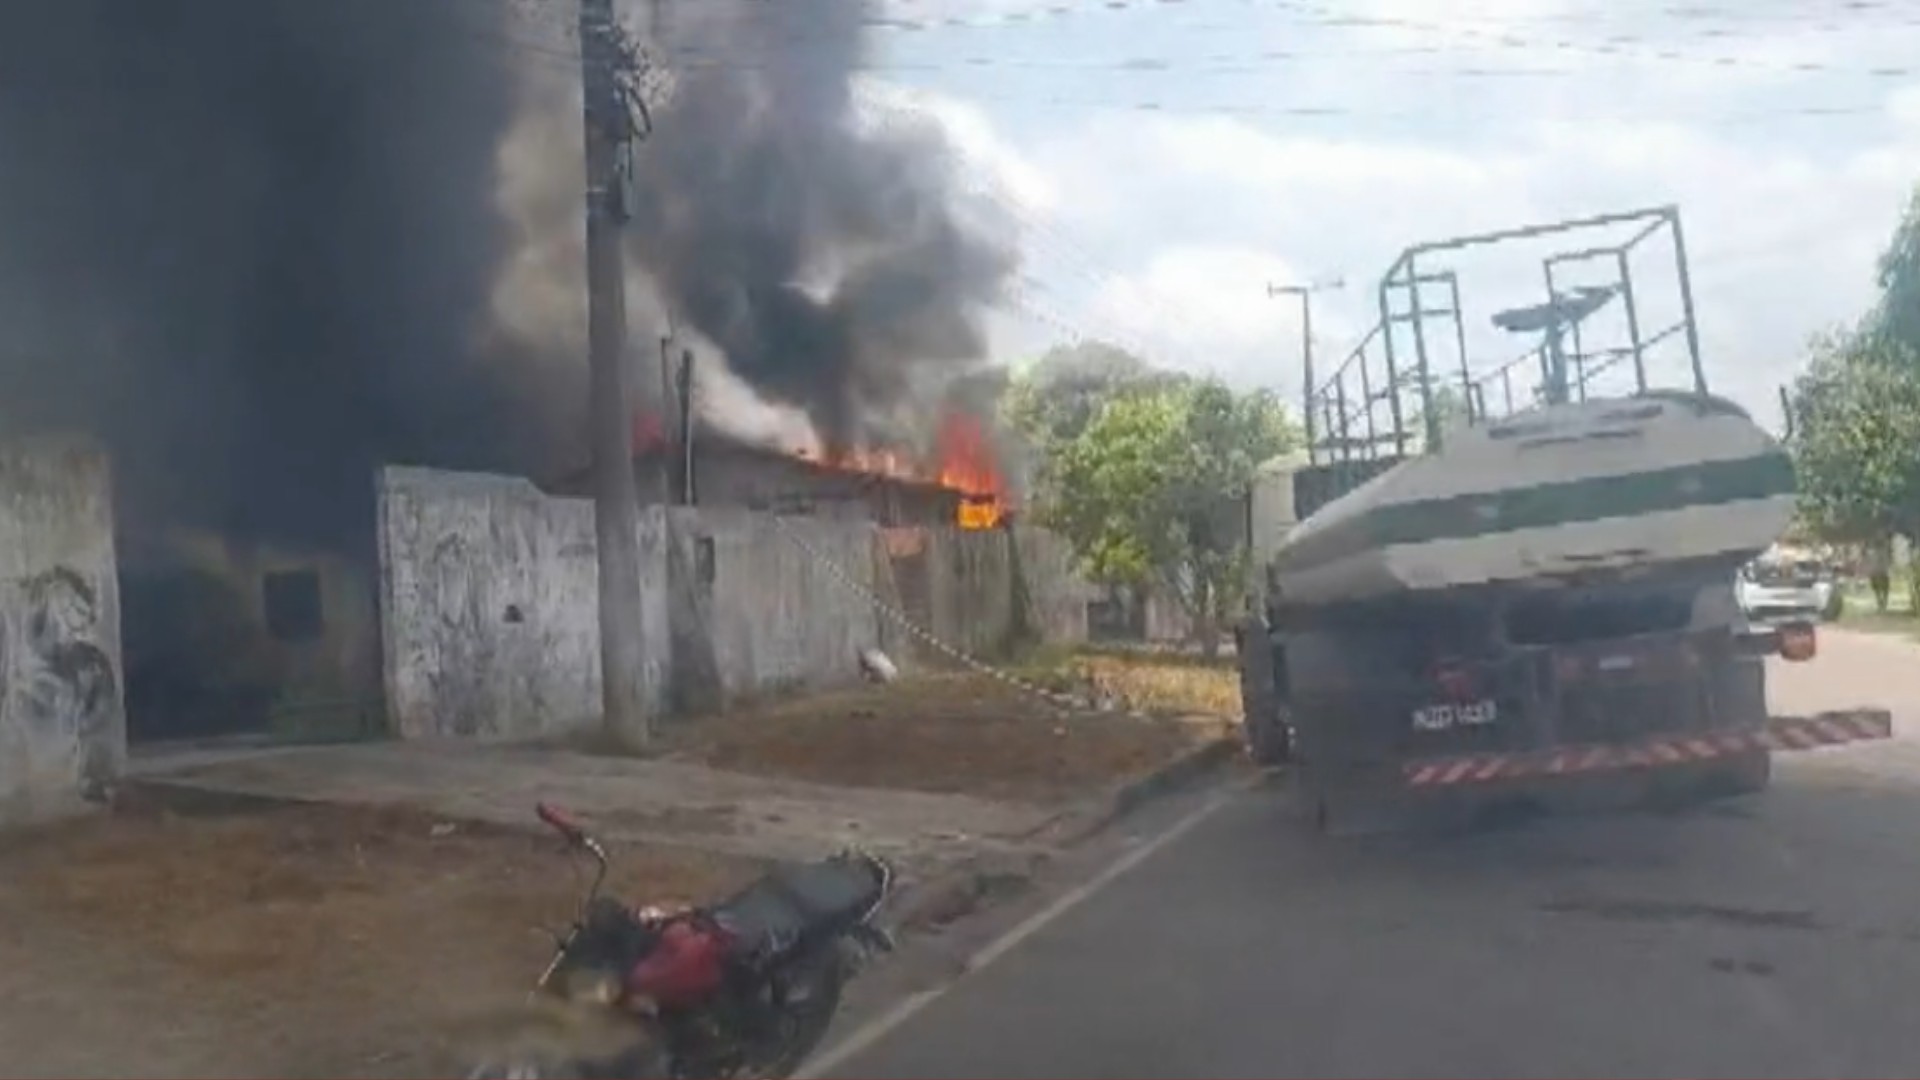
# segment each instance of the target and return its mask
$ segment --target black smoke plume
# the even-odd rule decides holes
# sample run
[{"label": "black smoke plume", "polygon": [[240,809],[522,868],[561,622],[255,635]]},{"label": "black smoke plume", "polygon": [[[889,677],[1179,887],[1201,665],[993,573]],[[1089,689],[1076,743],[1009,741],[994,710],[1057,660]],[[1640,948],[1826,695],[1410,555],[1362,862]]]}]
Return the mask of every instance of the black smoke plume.
[{"label": "black smoke plume", "polygon": [[497,23],[509,6],[496,0],[16,0],[0,4],[0,431],[82,426],[104,438],[112,450],[123,513],[156,514],[252,536],[330,543],[367,535],[371,466],[382,460],[510,469],[540,449],[518,422],[515,398],[533,390],[474,346],[500,252],[501,229],[493,204],[496,149],[514,108],[509,68],[517,58]]},{"label": "black smoke plume", "polygon": [[[122,521],[197,524],[245,537],[334,546],[366,543],[371,523],[370,470],[385,461],[544,474],[579,463],[585,397],[577,90],[530,101],[529,80],[576,88],[568,3],[495,0],[6,0],[0,3],[0,436],[76,426],[102,437],[113,452]],[[632,252],[674,311],[724,349],[733,368],[767,397],[804,406],[824,433],[850,441],[936,374],[961,372],[983,353],[976,312],[996,295],[1011,257],[956,217],[950,153],[931,125],[898,119],[874,129],[856,124],[852,89],[870,13],[858,0],[687,0],[672,7],[676,96],[658,112],[655,137],[639,146]],[[641,316],[635,324],[635,355],[647,360],[655,347]]]},{"label": "black smoke plume", "polygon": [[674,315],[692,324],[727,354],[730,367],[768,398],[805,408],[829,444],[853,445],[889,436],[877,428],[890,411],[971,370],[986,355],[979,315],[998,295],[1015,262],[1003,234],[960,216],[954,158],[937,124],[905,113],[881,110],[879,123],[865,121],[855,88],[878,5],[868,0],[702,0],[674,5],[672,21],[659,37],[676,89],[656,115],[656,132],[639,150],[631,251],[655,279]]}]

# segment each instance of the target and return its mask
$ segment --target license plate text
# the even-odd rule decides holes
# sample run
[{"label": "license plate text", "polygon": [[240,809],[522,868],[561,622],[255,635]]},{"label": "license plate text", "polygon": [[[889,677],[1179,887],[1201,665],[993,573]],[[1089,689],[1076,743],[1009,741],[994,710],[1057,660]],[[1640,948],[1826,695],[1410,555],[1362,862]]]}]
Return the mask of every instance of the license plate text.
[{"label": "license plate text", "polygon": [[1442,731],[1460,727],[1482,726],[1493,723],[1497,718],[1497,705],[1492,699],[1484,699],[1475,702],[1460,704],[1436,704],[1414,710],[1412,717],[1413,728],[1417,731]]}]

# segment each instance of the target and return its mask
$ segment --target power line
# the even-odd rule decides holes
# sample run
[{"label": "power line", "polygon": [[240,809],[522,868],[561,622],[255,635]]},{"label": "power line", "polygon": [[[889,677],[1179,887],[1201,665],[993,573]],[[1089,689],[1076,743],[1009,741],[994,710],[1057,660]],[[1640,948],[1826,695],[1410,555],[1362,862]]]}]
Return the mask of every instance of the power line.
[{"label": "power line", "polygon": [[[1192,13],[1199,5],[1190,0],[1101,0],[1094,2],[1044,4],[1021,10],[974,16],[935,16],[924,18],[881,18],[870,21],[877,28],[918,32],[945,29],[995,29],[1043,24],[1069,16],[1103,15],[1176,10]],[[1678,3],[1628,13],[1615,6],[1603,13],[1558,12],[1519,17],[1454,18],[1450,23],[1509,24],[1517,21],[1540,24],[1588,25],[1612,21],[1629,14],[1643,18],[1666,19],[1681,23],[1726,22],[1749,25],[1781,18],[1777,13],[1756,11],[1745,5],[1730,6]],[[1887,0],[1852,0],[1840,5],[1851,17],[1869,16],[1877,12],[1899,13],[1904,5]],[[1242,0],[1250,6],[1287,8],[1293,6],[1285,0]],[[1336,16],[1342,20],[1367,21],[1367,16],[1352,16],[1342,12]],[[1786,19],[1802,18],[1802,13],[1791,13]],[[1831,6],[1819,12],[1832,17]]]},{"label": "power line", "polygon": [[[1537,25],[1615,25],[1623,13],[1616,8],[1602,13],[1558,12],[1516,20],[1506,18],[1429,20],[1354,15],[1341,10],[1289,0],[1239,0],[1246,5],[1295,12],[1321,28],[1393,27],[1461,34],[1499,47],[1589,52],[1619,57],[1637,52],[1622,46],[1651,44],[1643,35],[1615,35],[1606,41],[1542,40],[1511,32],[1514,21]],[[1686,24],[1731,23],[1744,29],[1711,26],[1689,29],[1689,35],[1700,40],[1741,40],[1777,35],[1790,27],[1793,34],[1873,31],[1920,26],[1920,13],[1863,24],[1860,15],[1903,10],[1887,0],[1852,0],[1842,5],[1851,18],[1811,22],[1803,15],[1762,12],[1703,4],[1668,4],[1648,14]],[[882,15],[861,19],[858,28],[893,35],[1042,26],[1066,17],[1150,11],[1191,13],[1201,6],[1192,0],[1082,0],[975,15]],[[1174,70],[1193,74],[1194,64],[1141,58],[1083,61],[1048,58],[962,57],[940,64],[868,64],[873,70],[940,70],[998,66],[1124,71]],[[1272,50],[1248,54],[1219,53],[1196,58],[1221,73],[1253,69],[1256,62],[1346,56],[1442,55],[1449,50],[1437,45],[1403,45],[1371,48],[1308,51]],[[1831,70],[1859,74],[1844,64],[1773,64],[1744,57],[1716,57],[1655,48],[1650,58],[1799,71]],[[523,14],[555,11],[551,0],[484,0]],[[753,22],[766,17],[752,8],[699,16],[703,22]],[[1185,28],[1245,33],[1243,21],[1183,22]],[[797,27],[786,27],[786,37],[796,45],[813,34]],[[574,32],[568,19],[549,20],[549,25],[568,37]],[[1867,73],[1899,78],[1907,70],[1881,68]],[[738,64],[718,59],[703,62]]]},{"label": "power line", "polygon": [[[1419,110],[1363,109],[1342,105],[1305,105],[1291,106],[1238,102],[1174,102],[1144,98],[968,93],[961,100],[1018,104],[1024,106],[1078,110],[1131,112],[1173,115],[1268,117],[1272,118],[1425,122],[1433,120],[1436,110],[1432,107]],[[1795,119],[1827,119],[1881,115],[1887,111],[1884,101],[1862,104],[1790,106],[1731,113],[1688,116],[1665,113],[1638,116],[1621,112],[1583,114],[1553,113],[1549,120],[1571,123],[1675,123],[1699,127],[1737,126]]]},{"label": "power line", "polygon": [[[1117,77],[1267,74],[1280,64],[1345,59],[1371,60],[1387,57],[1446,56],[1459,50],[1439,45],[1407,45],[1369,48],[1268,49],[1248,52],[1214,51],[1178,56],[1138,55],[1114,58],[1028,57],[999,54],[957,56],[936,60],[874,60],[855,65],[852,70],[877,73],[953,73],[1015,70],[1091,74]],[[1544,47],[1606,55],[1619,60],[1690,64],[1791,74],[1838,74],[1880,80],[1912,78],[1920,74],[1920,65],[1886,64],[1868,67],[1822,61],[1765,62],[1754,58],[1700,54],[1672,48],[1627,48],[1617,42],[1548,42]],[[1595,74],[1591,67],[1512,67],[1460,64],[1395,70],[1395,75],[1452,78],[1575,78]],[[764,70],[771,65],[729,58],[690,46],[675,49],[676,64],[687,69]],[[1503,37],[1493,41],[1496,48],[1535,52],[1544,46],[1532,40]]]},{"label": "power line", "polygon": [[[1543,38],[1461,21],[1435,21],[1386,16],[1358,16],[1301,0],[1249,0],[1303,16],[1323,28],[1397,28],[1464,37],[1501,49],[1584,53],[1628,60],[1646,60],[1804,74],[1826,72],[1879,79],[1910,78],[1920,74],[1920,68],[1909,64],[1868,66],[1824,61],[1774,61],[1749,56],[1705,54],[1659,45],[1640,35],[1617,35],[1598,42],[1565,37]],[[1360,49],[1263,49],[1244,52],[1214,51],[1179,57],[1144,55],[1115,58],[1010,57],[1002,54],[949,57],[939,61],[871,62],[858,65],[858,70],[878,72],[930,72],[1013,69],[1082,71],[1116,75],[1260,73],[1273,63],[1346,57],[1439,56],[1451,51],[1444,45],[1403,45]],[[1463,66],[1400,73],[1447,77],[1577,76],[1591,73],[1585,68],[1500,69]],[[1050,5],[1032,12],[1048,16],[1135,7],[1186,7],[1192,0],[1106,0],[1098,5]],[[749,70],[764,66],[682,45],[673,50],[676,65],[686,68],[714,67]],[[914,22],[923,30],[980,24],[957,16]],[[550,0],[490,0],[519,11],[550,10]],[[870,29],[900,29],[905,22],[880,18],[864,23]],[[1920,13],[1909,18],[1874,26],[1920,27]],[[526,43],[532,49],[558,55],[560,51],[541,43]],[[1013,22],[1022,21],[1017,10],[994,17]],[[735,13],[730,21],[749,21],[763,16]],[[550,24],[564,34],[572,32],[561,22]],[[1834,24],[1832,30],[1853,30],[1859,27]],[[786,36],[796,41],[804,35],[788,30]],[[1855,0],[1878,8],[1873,0]]]},{"label": "power line", "polygon": [[[1339,104],[1280,105],[1258,102],[1222,101],[1170,101],[1140,96],[1088,96],[968,92],[963,100],[1016,104],[1024,107],[1179,115],[1209,115],[1300,120],[1385,121],[1423,122],[1432,119],[1433,109],[1371,109]],[[1813,120],[1873,116],[1885,113],[1885,102],[1786,106],[1710,115],[1677,116],[1665,111],[1654,117],[1618,112],[1583,114],[1555,113],[1555,121],[1580,123],[1656,121],[1706,127],[1755,125],[1785,120]],[[574,74],[580,67],[576,52],[544,42],[532,41],[503,32],[462,25],[454,30],[473,41],[496,46],[537,67]],[[1466,69],[1459,73],[1467,76],[1500,74]],[[1900,69],[1880,69],[1886,74],[1897,74]]]},{"label": "power line", "polygon": [[[912,33],[946,30],[993,30],[1043,25],[1073,16],[1179,11],[1191,14],[1199,5],[1191,0],[1086,0],[1035,5],[1010,11],[976,15],[946,15],[877,17],[867,22],[874,29]],[[1746,6],[1721,6],[1704,3],[1674,3],[1631,14],[1646,18],[1660,18],[1682,23],[1728,22],[1747,25],[1770,20],[1772,13],[1758,12]],[[1540,24],[1585,25],[1614,21],[1625,13],[1616,8],[1604,13],[1555,12],[1516,20],[1497,16],[1483,19],[1452,19],[1449,23],[1509,24],[1516,21]],[[1852,0],[1839,6],[1855,19],[1881,12],[1900,13],[1903,6],[1888,0]],[[1250,6],[1295,7],[1284,0],[1242,0]],[[1374,20],[1341,12],[1333,16],[1343,22],[1369,22]],[[1821,25],[1844,29],[1844,23],[1830,22]],[[1896,19],[1896,24],[1905,25],[1918,20]],[[1831,17],[1831,7],[1820,12]]]},{"label": "power line", "polygon": [[[1863,74],[1857,68],[1844,64],[1813,61],[1777,63],[1758,58],[1726,54],[1706,55],[1665,47],[1647,47],[1641,38],[1593,42],[1567,38],[1548,38],[1459,24],[1385,16],[1354,17],[1327,7],[1295,0],[1268,0],[1273,6],[1326,20],[1326,25],[1373,26],[1416,30],[1430,33],[1453,34],[1488,43],[1494,47],[1580,53],[1623,59],[1699,64],[1715,67],[1797,73],[1838,72],[1854,75]],[[1874,68],[1865,72],[1876,76],[1907,77],[1917,69],[1905,66],[1894,68]]]},{"label": "power line", "polygon": [[[1112,286],[1124,280],[1086,250],[1033,214],[1033,207],[991,179],[986,195],[1023,225],[1030,239],[1071,255],[1069,271],[1100,287]],[[1277,107],[1232,103],[1181,106],[1152,101],[1075,101],[1039,99],[1037,103],[1169,113],[1186,112],[1231,113],[1301,117],[1383,117],[1397,114],[1360,111],[1345,107]],[[1811,106],[1766,110],[1722,118],[1722,122],[1764,122],[1793,116],[1810,117],[1852,116],[1881,113],[1883,106],[1878,103],[1864,106]],[[503,34],[489,34],[491,39],[532,59],[567,65],[568,70],[577,71],[578,57],[572,51]],[[1153,321],[1170,328],[1182,320],[1139,280],[1127,275],[1124,279],[1161,317]],[[1697,261],[1721,270],[1727,265],[1724,260],[1710,255]],[[1044,319],[1050,324],[1086,336],[1055,316]],[[1031,315],[1036,305],[1031,300],[1010,300]],[[1743,257],[1772,257],[1771,251],[1751,251]],[[1107,333],[1108,341],[1130,338],[1131,334]],[[1002,98],[1035,105],[1035,97]],[[1431,114],[1401,113],[1408,119],[1425,119]],[[544,0],[533,0],[536,7],[548,10]],[[889,107],[917,111],[908,106],[886,103]],[[1630,118],[1614,116],[1603,118],[1621,122]],[[1137,349],[1145,356],[1160,350]],[[977,168],[978,160],[962,153]],[[503,0],[518,8],[517,0]]]}]

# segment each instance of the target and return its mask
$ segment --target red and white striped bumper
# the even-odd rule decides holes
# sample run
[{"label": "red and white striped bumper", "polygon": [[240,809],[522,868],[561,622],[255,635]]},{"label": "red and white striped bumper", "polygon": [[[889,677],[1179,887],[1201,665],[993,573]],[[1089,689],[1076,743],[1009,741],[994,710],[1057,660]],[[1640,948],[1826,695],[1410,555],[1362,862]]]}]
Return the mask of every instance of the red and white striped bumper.
[{"label": "red and white striped bumper", "polygon": [[1569,746],[1541,752],[1467,755],[1414,760],[1404,764],[1403,775],[1410,786],[1431,787],[1592,773],[1601,771],[1681,765],[1763,750],[1802,750],[1843,743],[1891,738],[1892,730],[1891,712],[1880,709],[1858,709],[1801,717],[1774,717],[1758,730],[1663,737],[1619,746]]}]

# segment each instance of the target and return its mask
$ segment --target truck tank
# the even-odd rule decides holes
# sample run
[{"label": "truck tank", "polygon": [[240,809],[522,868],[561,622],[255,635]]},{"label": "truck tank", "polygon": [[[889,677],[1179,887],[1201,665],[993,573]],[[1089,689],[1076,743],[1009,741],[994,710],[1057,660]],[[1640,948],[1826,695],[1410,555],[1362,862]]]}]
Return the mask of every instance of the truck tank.
[{"label": "truck tank", "polygon": [[1707,394],[1654,392],[1630,398],[1594,399],[1521,411],[1498,421],[1460,428],[1438,450],[1399,463],[1321,508],[1277,540],[1263,561],[1290,605],[1310,605],[1379,598],[1395,592],[1460,588],[1545,577],[1594,577],[1647,564],[1725,562],[1728,572],[1767,548],[1788,526],[1794,509],[1794,475],[1785,450],[1737,405]]}]

